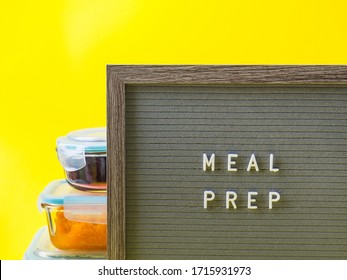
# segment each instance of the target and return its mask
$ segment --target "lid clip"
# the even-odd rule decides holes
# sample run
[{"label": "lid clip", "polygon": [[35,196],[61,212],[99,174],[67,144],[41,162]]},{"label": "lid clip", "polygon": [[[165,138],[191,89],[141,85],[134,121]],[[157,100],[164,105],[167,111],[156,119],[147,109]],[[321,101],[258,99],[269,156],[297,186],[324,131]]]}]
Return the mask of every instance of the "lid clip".
[{"label": "lid clip", "polygon": [[65,170],[70,172],[72,171],[76,171],[81,169],[86,165],[85,154],[85,150],[83,145],[72,145],[59,143],[57,146],[57,151],[59,160]]}]

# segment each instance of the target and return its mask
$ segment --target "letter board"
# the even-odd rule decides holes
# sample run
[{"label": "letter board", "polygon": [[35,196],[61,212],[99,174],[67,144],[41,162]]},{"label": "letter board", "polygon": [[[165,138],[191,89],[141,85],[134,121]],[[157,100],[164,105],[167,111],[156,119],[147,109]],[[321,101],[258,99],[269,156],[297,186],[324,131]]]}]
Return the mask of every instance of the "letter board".
[{"label": "letter board", "polygon": [[108,250],[110,259],[347,259],[347,73],[346,66],[123,66],[111,65],[108,70]]}]

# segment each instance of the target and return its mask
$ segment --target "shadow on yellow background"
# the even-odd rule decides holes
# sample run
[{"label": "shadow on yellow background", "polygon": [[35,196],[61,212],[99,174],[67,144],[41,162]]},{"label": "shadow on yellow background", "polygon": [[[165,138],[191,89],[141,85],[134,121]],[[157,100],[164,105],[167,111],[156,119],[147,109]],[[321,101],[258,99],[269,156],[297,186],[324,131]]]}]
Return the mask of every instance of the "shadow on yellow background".
[{"label": "shadow on yellow background", "polygon": [[34,234],[45,221],[44,215],[39,213],[36,203],[40,192],[50,181],[64,176],[55,152],[55,139],[75,129],[106,126],[106,64],[347,64],[347,32],[346,1],[318,1],[297,0],[287,1],[222,1],[98,0],[20,1],[0,3],[0,53],[1,57],[0,80],[1,107],[0,114],[1,123],[0,136],[1,206],[0,217],[0,259],[21,259]]}]

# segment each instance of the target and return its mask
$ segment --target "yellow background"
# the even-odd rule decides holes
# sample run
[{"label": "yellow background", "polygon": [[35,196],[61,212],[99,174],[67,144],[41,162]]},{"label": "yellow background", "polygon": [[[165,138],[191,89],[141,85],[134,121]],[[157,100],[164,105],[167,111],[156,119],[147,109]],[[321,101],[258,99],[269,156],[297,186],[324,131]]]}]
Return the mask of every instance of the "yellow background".
[{"label": "yellow background", "polygon": [[57,137],[76,129],[106,125],[106,64],[347,64],[347,1],[339,0],[242,1],[238,0],[214,1],[190,0],[169,1],[155,0],[83,0],[19,1],[2,1],[0,5],[0,95],[0,173],[1,177],[0,259],[21,259],[34,234],[45,221],[44,215],[39,213],[36,204],[38,196],[47,183],[54,179],[64,177],[55,152],[55,141]]}]

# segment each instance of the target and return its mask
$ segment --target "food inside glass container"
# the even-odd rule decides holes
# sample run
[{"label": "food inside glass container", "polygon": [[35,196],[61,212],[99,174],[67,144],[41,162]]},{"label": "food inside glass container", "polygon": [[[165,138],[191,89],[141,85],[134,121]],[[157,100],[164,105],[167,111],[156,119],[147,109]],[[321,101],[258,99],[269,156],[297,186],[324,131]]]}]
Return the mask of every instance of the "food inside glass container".
[{"label": "food inside glass container", "polygon": [[84,129],[70,132],[65,136],[57,138],[57,153],[60,162],[65,171],[66,178],[69,184],[74,187],[81,190],[104,190],[107,188],[106,177],[106,161],[107,155],[106,132],[106,128],[92,128],[88,129]]},{"label": "food inside glass container", "polygon": [[64,250],[105,250],[107,241],[107,196],[106,192],[85,192],[72,187],[64,180],[55,180],[47,185],[40,195],[38,202],[39,209],[44,210],[46,214],[50,238],[52,243],[56,248]]},{"label": "food inside glass container", "polygon": [[71,171],[65,170],[66,178],[69,183],[73,186],[77,188],[82,190],[86,189],[97,190],[102,190],[106,188],[106,161],[107,159],[105,154],[95,154],[91,155],[86,155],[85,159],[87,164],[82,168],[78,170]]},{"label": "food inside glass container", "polygon": [[94,222],[85,222],[70,220],[65,217],[63,206],[58,207],[49,205],[42,205],[46,209],[47,219],[51,242],[56,248],[66,250],[101,250],[106,249],[107,243],[107,224],[102,224],[101,218],[95,217]]}]

